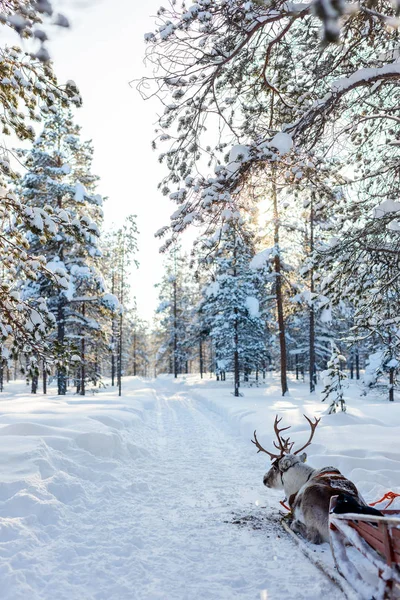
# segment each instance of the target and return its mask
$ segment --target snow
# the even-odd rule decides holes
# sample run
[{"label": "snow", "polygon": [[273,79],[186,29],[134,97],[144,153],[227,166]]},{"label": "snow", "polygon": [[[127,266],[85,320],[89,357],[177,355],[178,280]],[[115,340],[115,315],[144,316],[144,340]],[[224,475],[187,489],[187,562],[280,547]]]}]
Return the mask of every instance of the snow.
[{"label": "snow", "polygon": [[205,294],[207,297],[216,296],[217,296],[218,293],[220,289],[220,284],[216,281],[208,285],[206,289],[205,290]]},{"label": "snow", "polygon": [[260,316],[259,307],[259,302],[257,298],[248,296],[245,303],[250,315],[250,316],[259,318],[258,317]]},{"label": "snow", "polygon": [[389,199],[387,199],[374,209],[374,218],[381,218],[385,217],[388,213],[395,213],[400,211],[400,203]]},{"label": "snow", "polygon": [[260,269],[264,267],[265,265],[269,263],[270,259],[273,252],[273,248],[266,248],[258,253],[254,256],[250,263],[250,268],[254,270]]},{"label": "snow", "polygon": [[[291,382],[291,396],[280,397],[278,379],[269,375],[266,387],[242,388],[243,398],[232,398],[232,382],[220,382],[192,375],[175,379],[163,375],[154,381],[127,377],[121,399],[111,388],[90,396],[53,396],[55,388],[50,386],[49,396],[31,396],[23,382],[9,383],[0,398],[0,532],[2,600],[55,600],[95,600],[113,598],[120,600],[180,600],[195,597],[199,600],[290,598],[314,600],[344,598],[341,592],[305,557],[279,524],[280,493],[265,489],[261,481],[268,464],[250,442],[255,428],[262,444],[271,445],[274,415],[278,412],[292,428],[292,438],[302,442],[309,432],[302,414],[323,416],[309,453],[309,463],[316,467],[334,465],[353,480],[369,502],[378,499],[388,490],[400,491],[400,456],[397,446],[400,433],[400,404],[385,405],[373,398],[359,399],[354,385],[346,414],[326,415],[317,394],[310,398],[306,384]],[[320,556],[330,556],[328,545],[318,548]]]},{"label": "snow", "polygon": [[400,73],[400,62],[395,62],[376,68],[373,67],[369,68],[361,68],[348,77],[341,78],[334,81],[331,85],[332,91],[337,92],[343,92],[347,90],[366,83],[372,81],[382,78],[383,79],[387,77],[398,76]]},{"label": "snow", "polygon": [[229,163],[226,168],[230,173],[234,174],[241,167],[243,163],[247,161],[250,157],[249,147],[244,145],[236,145],[231,148],[229,159]]},{"label": "snow", "polygon": [[118,311],[120,307],[120,304],[118,298],[113,294],[109,293],[105,293],[101,298],[102,303],[114,312]]},{"label": "snow", "polygon": [[82,203],[85,201],[85,197],[89,194],[88,193],[84,185],[78,181],[75,185],[75,194],[74,198],[76,202]]},{"label": "snow", "polygon": [[[11,384],[11,393],[2,394],[0,401],[0,543],[2,559],[2,600],[20,600],[27,598],[46,600],[87,600],[114,598],[120,600],[181,599],[195,597],[199,600],[243,599],[295,597],[317,600],[322,597],[341,598],[332,584],[312,565],[306,562],[294,544],[280,529],[275,501],[269,500],[261,483],[260,463],[247,439],[242,440],[220,416],[207,408],[206,403],[181,382],[175,383],[168,378],[147,382],[132,378],[122,399],[109,390],[92,397],[29,396],[23,383]],[[249,516],[266,525],[262,531],[238,525],[236,521]],[[298,557],[293,562],[290,579],[286,577],[288,555]]]},{"label": "snow", "polygon": [[291,150],[293,146],[293,142],[292,138],[289,134],[282,132],[278,132],[272,139],[269,143],[270,147],[278,151],[280,155],[287,154]]},{"label": "snow", "polygon": [[327,306],[322,309],[321,313],[319,318],[322,323],[327,323],[332,321],[332,311],[331,306]]},{"label": "snow", "polygon": [[373,384],[376,380],[378,371],[383,363],[385,354],[383,350],[378,350],[378,351],[369,355],[367,361],[363,378],[364,384],[366,386]]}]

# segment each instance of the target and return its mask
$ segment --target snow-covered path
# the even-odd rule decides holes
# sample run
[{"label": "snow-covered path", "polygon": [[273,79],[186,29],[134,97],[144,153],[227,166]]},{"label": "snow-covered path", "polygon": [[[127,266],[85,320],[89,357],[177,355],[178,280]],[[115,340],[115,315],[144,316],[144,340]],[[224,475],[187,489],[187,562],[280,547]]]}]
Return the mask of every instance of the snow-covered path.
[{"label": "snow-covered path", "polygon": [[[212,412],[186,388],[177,386],[166,379],[150,383],[134,382],[132,391],[119,405],[117,399],[104,401],[101,414],[92,417],[115,431],[122,448],[128,449],[130,455],[101,452],[94,433],[80,440],[80,449],[68,448],[67,454],[64,442],[52,443],[51,455],[40,461],[43,498],[53,495],[55,515],[53,519],[50,501],[43,515],[36,512],[31,528],[24,512],[23,527],[6,537],[0,533],[0,574],[5,584],[1,598],[40,600],[170,600],[277,599],[340,600],[342,596],[339,590],[305,559],[298,548],[280,529],[275,498],[269,498],[261,483],[262,468],[254,456],[253,448],[233,432],[220,416]],[[12,503],[0,502],[0,516],[5,517],[12,508]],[[135,407],[138,397],[149,409],[139,413]],[[122,421],[124,413],[134,418],[128,425]],[[74,408],[80,407],[79,400],[73,399]],[[63,480],[57,479],[57,471],[64,474]],[[18,507],[14,508],[14,517],[18,517]],[[91,400],[81,400],[82,407]],[[85,464],[87,454],[91,460]]]}]

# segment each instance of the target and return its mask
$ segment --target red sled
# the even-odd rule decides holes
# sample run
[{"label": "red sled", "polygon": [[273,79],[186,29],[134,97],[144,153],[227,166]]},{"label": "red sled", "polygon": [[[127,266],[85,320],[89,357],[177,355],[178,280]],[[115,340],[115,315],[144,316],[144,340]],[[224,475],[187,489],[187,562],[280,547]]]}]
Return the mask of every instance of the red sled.
[{"label": "red sled", "polygon": [[400,600],[400,510],[382,510],[383,516],[360,515],[351,513],[343,514],[336,514],[332,512],[336,505],[337,495],[331,498],[329,519],[330,537],[330,544],[336,568],[361,597],[366,600]]}]

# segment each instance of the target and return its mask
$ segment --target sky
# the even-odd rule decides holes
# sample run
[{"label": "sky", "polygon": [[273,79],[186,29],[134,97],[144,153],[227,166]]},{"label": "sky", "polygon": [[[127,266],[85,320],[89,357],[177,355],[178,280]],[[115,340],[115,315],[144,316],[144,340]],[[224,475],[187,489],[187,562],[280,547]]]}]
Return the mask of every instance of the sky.
[{"label": "sky", "polygon": [[156,231],[168,223],[175,206],[157,190],[157,185],[164,172],[151,145],[159,105],[157,101],[145,102],[130,81],[147,73],[143,61],[145,49],[144,34],[154,29],[154,16],[162,0],[64,0],[61,6],[73,25],[68,31],[53,30],[49,48],[60,83],[69,79],[76,81],[83,98],[83,107],[76,112],[76,120],[82,127],[83,139],[92,139],[95,151],[93,170],[101,179],[98,190],[100,194],[109,198],[105,205],[105,229],[114,223],[121,225],[129,214],[136,214],[139,232],[139,269],[133,273],[131,280],[133,293],[136,297],[140,315],[150,321],[157,305],[157,295],[153,285],[161,279],[163,257],[159,252],[160,241],[153,236]]}]

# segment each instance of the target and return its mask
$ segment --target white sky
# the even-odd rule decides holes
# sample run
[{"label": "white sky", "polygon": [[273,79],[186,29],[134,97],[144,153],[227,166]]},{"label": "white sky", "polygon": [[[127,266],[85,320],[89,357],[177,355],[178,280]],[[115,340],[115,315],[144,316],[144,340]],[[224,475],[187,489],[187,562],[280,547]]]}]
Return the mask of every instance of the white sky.
[{"label": "white sky", "polygon": [[[129,86],[129,81],[140,77],[145,72],[143,61],[145,47],[143,34],[154,29],[154,16],[162,0],[94,0],[71,2],[64,0],[63,9],[72,22],[72,28],[65,32],[55,31],[49,47],[57,76],[61,82],[72,79],[76,82],[82,94],[84,105],[76,114],[76,121],[83,127],[83,139],[92,139],[95,151],[93,171],[101,177],[98,192],[110,198],[105,206],[105,228],[113,222],[121,225],[128,214],[138,214],[140,269],[132,274],[132,290],[136,298],[141,317],[151,320],[157,304],[157,297],[154,285],[162,275],[162,256],[157,252],[161,242],[153,236],[156,231],[168,222],[174,207],[157,189],[157,183],[162,178],[163,169],[157,159],[158,153],[150,150],[158,106],[157,102],[144,102],[135,88]],[[71,9],[71,5],[78,5],[79,9]]]}]

